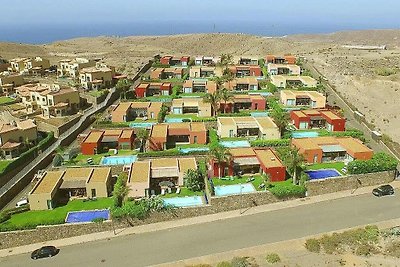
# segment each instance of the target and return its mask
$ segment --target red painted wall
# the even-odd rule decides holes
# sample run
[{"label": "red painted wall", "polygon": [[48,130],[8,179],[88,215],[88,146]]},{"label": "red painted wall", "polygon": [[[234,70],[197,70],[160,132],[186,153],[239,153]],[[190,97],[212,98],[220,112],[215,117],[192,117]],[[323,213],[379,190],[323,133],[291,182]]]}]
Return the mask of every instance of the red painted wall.
[{"label": "red painted wall", "polygon": [[94,151],[96,148],[100,148],[100,143],[81,143],[81,153],[84,155],[94,155]]},{"label": "red painted wall", "polygon": [[145,97],[146,93],[146,89],[144,88],[136,88],[135,90],[136,96],[137,98],[141,98]]},{"label": "red painted wall", "polygon": [[194,137],[197,136],[197,144],[207,144],[207,131],[203,131],[199,132],[190,132],[190,140],[191,144],[194,144]]},{"label": "red painted wall", "polygon": [[160,63],[164,65],[169,65],[170,63],[170,61],[171,57],[163,57],[160,59]]},{"label": "red painted wall", "polygon": [[[253,110],[257,110],[262,111],[266,109],[266,99],[252,99],[251,108]],[[256,107],[257,105],[257,109]]]},{"label": "red painted wall", "polygon": [[262,71],[260,67],[258,66],[251,66],[250,69],[250,75],[253,76],[262,76]]}]

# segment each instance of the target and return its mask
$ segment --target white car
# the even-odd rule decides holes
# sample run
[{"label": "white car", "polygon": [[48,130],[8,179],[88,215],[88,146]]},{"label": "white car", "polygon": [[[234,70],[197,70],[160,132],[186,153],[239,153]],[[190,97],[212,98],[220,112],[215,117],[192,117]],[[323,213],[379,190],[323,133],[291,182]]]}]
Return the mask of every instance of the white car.
[{"label": "white car", "polygon": [[26,199],[22,199],[16,203],[16,207],[19,208],[17,207],[21,207],[28,204],[28,202],[29,204],[28,199],[24,198]]}]

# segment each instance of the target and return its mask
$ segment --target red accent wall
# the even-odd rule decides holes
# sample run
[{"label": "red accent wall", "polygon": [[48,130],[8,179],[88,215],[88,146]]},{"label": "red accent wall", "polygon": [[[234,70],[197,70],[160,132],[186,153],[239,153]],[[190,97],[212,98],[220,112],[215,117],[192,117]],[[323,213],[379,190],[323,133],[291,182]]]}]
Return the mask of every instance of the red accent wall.
[{"label": "red accent wall", "polygon": [[[266,109],[266,99],[252,99],[251,108],[253,110],[257,110],[262,111]],[[256,107],[257,105],[257,109]]]},{"label": "red accent wall", "polygon": [[224,175],[224,170],[227,165],[227,163],[222,163],[221,162],[220,167],[216,161],[215,163],[213,159],[212,161],[211,159],[210,164],[212,167],[212,171],[213,177],[219,177],[219,172],[218,167],[222,168],[221,169],[221,177],[228,176],[233,176],[233,163],[229,165],[228,173],[227,174],[225,173]]},{"label": "red accent wall", "polygon": [[93,155],[95,154],[94,151],[97,147],[98,150],[100,147],[100,142],[98,143],[87,143],[83,142],[82,144],[81,142],[81,153],[84,155]]},{"label": "red accent wall", "polygon": [[190,140],[191,144],[194,144],[194,137],[197,136],[197,144],[207,144],[207,131],[203,131],[199,132],[190,132]]},{"label": "red accent wall", "polygon": [[264,169],[265,168],[261,165],[263,169],[265,173],[269,174],[271,178],[271,182],[285,181],[286,177],[286,168],[284,167],[273,167]]},{"label": "red accent wall", "polygon": [[262,71],[260,67],[258,66],[250,66],[250,75],[253,76],[262,76]]},{"label": "red accent wall", "polygon": [[160,63],[163,65],[169,65],[170,63],[170,57],[163,57],[160,59]]},{"label": "red accent wall", "polygon": [[345,126],[346,120],[344,118],[331,120],[332,119],[326,118],[326,121],[332,125],[333,125],[333,131],[345,131]]},{"label": "red accent wall", "polygon": [[146,93],[146,89],[144,88],[136,88],[135,90],[136,96],[137,98],[141,98],[145,97]]}]

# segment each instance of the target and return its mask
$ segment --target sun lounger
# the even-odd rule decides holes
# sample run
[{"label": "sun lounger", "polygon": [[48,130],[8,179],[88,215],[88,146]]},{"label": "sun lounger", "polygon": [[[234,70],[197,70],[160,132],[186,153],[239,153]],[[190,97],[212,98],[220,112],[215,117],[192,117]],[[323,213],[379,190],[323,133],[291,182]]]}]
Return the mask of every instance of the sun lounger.
[{"label": "sun lounger", "polygon": [[232,178],[229,177],[222,177],[219,179],[228,181]]},{"label": "sun lounger", "polygon": [[265,184],[263,183],[262,182],[259,186],[260,190],[262,188],[265,188]]}]

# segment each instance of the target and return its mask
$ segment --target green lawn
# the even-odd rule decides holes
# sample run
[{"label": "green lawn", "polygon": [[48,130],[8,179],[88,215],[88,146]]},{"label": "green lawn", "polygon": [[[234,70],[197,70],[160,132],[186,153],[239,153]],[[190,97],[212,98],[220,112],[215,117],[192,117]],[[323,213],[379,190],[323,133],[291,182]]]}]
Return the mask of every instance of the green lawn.
[{"label": "green lawn", "polygon": [[198,144],[178,144],[177,147],[180,148],[201,148],[208,147],[208,145]]},{"label": "green lawn", "polygon": [[[105,156],[113,156],[115,155],[109,152],[105,153],[104,153],[92,155],[88,155],[78,154],[75,158],[70,161],[66,162],[64,162],[65,165],[76,166],[88,166],[90,165],[86,162],[88,158],[92,158],[94,163],[94,165],[96,165],[100,164],[101,159]],[[122,155],[133,155],[137,154],[137,151],[133,150],[118,150],[118,154],[114,156]]]},{"label": "green lawn", "polygon": [[181,190],[179,194],[173,193],[162,196],[162,198],[182,197],[191,196],[203,196],[204,193],[201,190],[200,192],[196,192],[192,191],[185,187],[181,187]]},{"label": "green lawn", "polygon": [[89,96],[90,95],[94,97],[99,97],[105,94],[108,94],[108,90],[93,90],[89,92]]},{"label": "green lawn", "polygon": [[0,224],[0,231],[6,228],[11,229],[20,229],[33,228],[38,225],[45,225],[60,224],[64,223],[66,216],[69,211],[74,211],[89,210],[110,208],[112,206],[113,202],[112,198],[99,198],[95,201],[89,201],[83,202],[83,200],[73,200],[68,202],[67,205],[58,207],[52,210],[28,211],[21,213],[12,215],[12,217],[7,221]]},{"label": "green lawn", "polygon": [[198,92],[194,93],[182,93],[178,95],[182,97],[187,96],[192,96],[190,97],[196,96],[203,97],[208,94],[206,93],[201,92]]},{"label": "green lawn", "polygon": [[6,104],[15,102],[15,99],[8,97],[2,96],[4,97],[0,97],[0,105],[2,104]]},{"label": "green lawn", "polygon": [[14,161],[12,160],[1,160],[0,163],[0,173],[2,173],[7,166],[12,162]]},{"label": "green lawn", "polygon": [[321,163],[309,165],[306,166],[306,170],[311,170],[328,169],[335,169],[341,174],[343,174],[342,169],[343,167],[344,169],[345,165],[343,162],[333,162],[331,163]]},{"label": "green lawn", "polygon": [[[247,180],[250,177],[248,176],[243,176],[240,178],[234,177],[234,180],[224,180],[217,178],[213,178],[214,187],[215,186],[228,185],[241,184],[248,183]],[[265,189],[259,189],[259,185],[263,183],[264,181],[261,175],[254,175],[255,180],[251,182],[255,188],[256,190],[261,191]],[[227,178],[229,177],[224,177]]]}]

